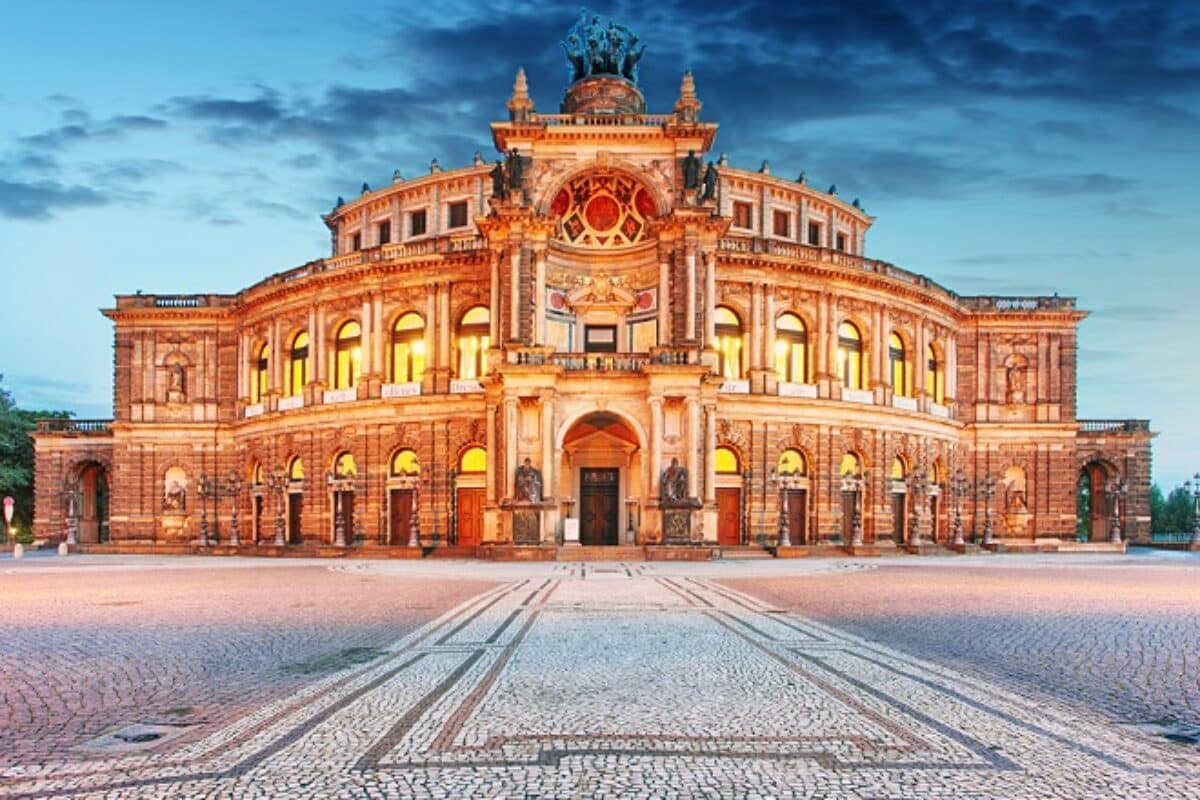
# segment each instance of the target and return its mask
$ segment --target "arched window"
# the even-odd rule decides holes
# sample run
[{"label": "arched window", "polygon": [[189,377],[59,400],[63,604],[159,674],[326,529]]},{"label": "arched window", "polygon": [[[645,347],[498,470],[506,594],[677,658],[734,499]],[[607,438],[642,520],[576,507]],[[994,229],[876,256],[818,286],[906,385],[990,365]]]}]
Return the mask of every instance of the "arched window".
[{"label": "arched window", "polygon": [[265,474],[263,466],[259,462],[255,462],[251,468],[251,484],[254,486],[262,486],[265,482]]},{"label": "arched window", "polygon": [[462,454],[459,461],[459,473],[481,473],[486,471],[487,463],[487,456],[485,447],[474,446],[465,450]]},{"label": "arched window", "polygon": [[250,390],[250,404],[262,403],[269,388],[269,371],[270,349],[269,344],[263,343],[256,352]]},{"label": "arched window", "polygon": [[740,474],[740,468],[738,454],[731,448],[722,446],[717,448],[714,455],[715,459],[715,472],[719,474]]},{"label": "arched window", "polygon": [[806,330],[802,320],[795,314],[789,312],[781,315],[776,321],[775,368],[779,382],[807,383],[807,367]]},{"label": "arched window", "polygon": [[490,344],[490,313],[487,307],[478,306],[470,309],[461,318],[458,331],[458,378],[468,380],[483,377],[486,373],[486,354]]},{"label": "arched window", "polygon": [[807,475],[807,462],[803,454],[798,449],[790,448],[783,451],[780,455],[777,464],[777,474],[781,476],[798,477]]},{"label": "arched window", "polygon": [[344,451],[336,456],[333,462],[333,472],[336,477],[348,477],[357,475],[358,470],[356,461],[353,455],[349,451]]},{"label": "arched window", "polygon": [[839,475],[844,476],[858,474],[861,472],[861,462],[857,455],[851,452],[847,452],[843,456],[839,465]]},{"label": "arched window", "polygon": [[905,481],[907,474],[907,468],[905,462],[901,457],[898,456],[893,459],[889,475],[890,479],[894,481]]},{"label": "arched window", "polygon": [[297,456],[292,458],[288,466],[288,477],[289,481],[296,482],[303,481],[305,476],[304,465],[301,457]]},{"label": "arched window", "polygon": [[420,471],[420,467],[417,455],[415,451],[411,449],[400,449],[394,453],[390,461],[389,470],[391,476],[396,477],[407,477],[419,475]]},{"label": "arched window", "polygon": [[360,373],[361,361],[361,328],[358,322],[352,320],[343,324],[338,330],[335,340],[335,366],[334,389],[345,389],[354,388],[357,384]]},{"label": "arched window", "polygon": [[286,390],[287,396],[296,396],[301,394],[305,385],[308,381],[309,337],[307,331],[299,331],[292,340],[290,350],[288,376],[288,383]]},{"label": "arched window", "polygon": [[716,308],[714,314],[716,345],[718,360],[718,374],[729,380],[737,380],[742,378],[742,355],[743,343],[741,322],[737,315],[729,308],[721,306]]},{"label": "arched window", "polygon": [[421,382],[425,366],[424,320],[416,312],[409,312],[400,316],[393,327],[391,345],[391,379],[393,383]]},{"label": "arched window", "polygon": [[926,393],[930,400],[938,404],[943,404],[945,400],[945,386],[944,373],[940,367],[935,347],[931,344],[926,347],[925,356],[927,364],[925,386]]},{"label": "arched window", "polygon": [[889,337],[888,345],[889,363],[889,373],[894,394],[900,396],[907,396],[911,395],[904,343],[900,336],[896,332],[892,332]]},{"label": "arched window", "polygon": [[837,367],[838,377],[843,387],[851,389],[863,389],[863,357],[862,338],[858,328],[850,322],[842,322],[838,328]]}]

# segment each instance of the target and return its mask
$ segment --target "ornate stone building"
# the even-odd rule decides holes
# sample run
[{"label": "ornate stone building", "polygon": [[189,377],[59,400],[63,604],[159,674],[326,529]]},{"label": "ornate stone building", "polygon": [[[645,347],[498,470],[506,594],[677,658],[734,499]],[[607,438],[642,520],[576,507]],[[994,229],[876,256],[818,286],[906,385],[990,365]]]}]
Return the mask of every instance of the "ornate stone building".
[{"label": "ornate stone building", "polygon": [[967,297],[864,253],[873,217],[831,191],[709,159],[718,125],[704,120],[690,74],[670,114],[648,114],[636,80],[637,52],[617,41],[609,54],[572,50],[574,76],[558,114],[537,114],[519,71],[504,121],[491,124],[500,161],[429,173],[341,202],[325,218],[333,253],[229,295],[123,295],[105,312],[115,329],[113,421],[44,421],[37,432],[37,531],[45,538],[163,548],[200,543],[257,548],[479,547],[479,554],[504,552],[504,545],[839,545],[855,550],[990,540],[1025,548],[1147,537],[1151,434],[1145,420],[1088,421],[1076,418],[1077,323],[1086,315],[1066,297]]}]

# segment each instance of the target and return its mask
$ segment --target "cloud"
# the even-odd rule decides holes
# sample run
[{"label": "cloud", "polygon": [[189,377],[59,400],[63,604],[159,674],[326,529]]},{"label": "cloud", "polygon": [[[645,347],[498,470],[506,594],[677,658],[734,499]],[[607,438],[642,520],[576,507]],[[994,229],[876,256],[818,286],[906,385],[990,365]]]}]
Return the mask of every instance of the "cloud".
[{"label": "cloud", "polygon": [[0,216],[26,220],[42,220],[51,218],[57,212],[73,209],[106,205],[110,202],[109,198],[86,186],[67,186],[54,181],[42,181],[31,183],[14,182],[0,179]]},{"label": "cloud", "polygon": [[161,129],[167,126],[167,121],[144,115],[118,115],[93,124],[88,113],[80,109],[71,109],[63,113],[65,124],[34,134],[18,137],[18,141],[26,147],[48,150],[61,150],[70,146],[98,140],[109,140],[121,138],[132,132]]},{"label": "cloud", "polygon": [[1036,195],[1047,196],[1080,195],[1106,195],[1119,194],[1137,186],[1139,181],[1106,173],[1087,173],[1085,174],[1067,174],[1032,176],[1017,180],[1015,185]]},{"label": "cloud", "polygon": [[1148,304],[1123,304],[1097,308],[1092,313],[1092,317],[1112,320],[1144,323],[1163,322],[1172,322],[1185,318],[1185,311],[1178,306],[1165,304],[1160,305]]}]

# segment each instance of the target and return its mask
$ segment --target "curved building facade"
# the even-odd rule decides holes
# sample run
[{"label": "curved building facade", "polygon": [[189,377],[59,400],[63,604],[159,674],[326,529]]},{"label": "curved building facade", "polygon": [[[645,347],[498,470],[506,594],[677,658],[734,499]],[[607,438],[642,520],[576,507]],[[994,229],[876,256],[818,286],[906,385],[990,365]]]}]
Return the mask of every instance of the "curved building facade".
[{"label": "curved building facade", "polygon": [[865,253],[873,217],[837,194],[709,157],[718,124],[703,120],[690,74],[671,113],[649,115],[635,81],[618,74],[585,74],[571,85],[559,114],[537,113],[519,72],[505,120],[491,125],[499,160],[402,180],[339,204],[325,217],[333,253],[229,295],[123,295],[105,313],[115,325],[113,420],[45,421],[37,432],[37,533],[46,539],[145,547],[202,543],[262,548],[395,548],[582,545],[847,547],[852,550],[983,541],[1044,548],[1149,536],[1150,430],[1143,420],[1078,420],[1076,413],[1077,324],[1085,315],[1069,297],[966,297]]}]

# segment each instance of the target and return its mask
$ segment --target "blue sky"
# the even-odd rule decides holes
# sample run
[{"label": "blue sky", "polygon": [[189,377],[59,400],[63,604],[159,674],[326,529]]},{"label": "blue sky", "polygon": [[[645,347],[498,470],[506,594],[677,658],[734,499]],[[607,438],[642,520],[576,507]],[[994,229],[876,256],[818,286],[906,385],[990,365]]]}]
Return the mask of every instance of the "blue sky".
[{"label": "blue sky", "polygon": [[[958,2],[794,3],[672,0],[590,7],[627,24],[649,45],[640,74],[651,112],[670,110],[684,67],[694,70],[705,119],[722,123],[715,149],[747,169],[768,158],[773,173],[837,186],[878,218],[868,240],[868,254],[923,273],[962,294],[1070,294],[1094,314],[1080,326],[1079,412],[1082,417],[1149,417],[1155,430],[1155,478],[1169,487],[1200,468],[1200,430],[1194,421],[1200,389],[1200,118],[1200,6],[1190,2]],[[424,173],[435,156],[445,168],[467,164],[476,150],[491,158],[488,121],[503,118],[515,68],[524,65],[538,109],[555,111],[568,78],[558,42],[579,13],[578,4],[440,2],[431,6],[270,2],[28,4],[0,0],[0,75],[0,276],[0,371],[23,407],[70,408],[86,418],[111,416],[111,326],[96,312],[118,292],[234,292],[266,275],[327,254],[328,237],[318,217],[339,195],[354,196],[363,181],[383,186],[397,167],[406,176]]]}]

